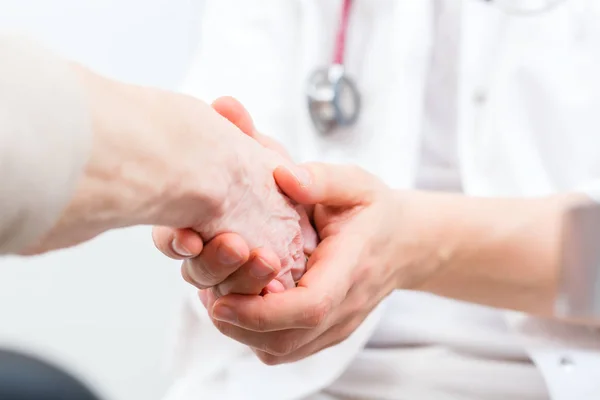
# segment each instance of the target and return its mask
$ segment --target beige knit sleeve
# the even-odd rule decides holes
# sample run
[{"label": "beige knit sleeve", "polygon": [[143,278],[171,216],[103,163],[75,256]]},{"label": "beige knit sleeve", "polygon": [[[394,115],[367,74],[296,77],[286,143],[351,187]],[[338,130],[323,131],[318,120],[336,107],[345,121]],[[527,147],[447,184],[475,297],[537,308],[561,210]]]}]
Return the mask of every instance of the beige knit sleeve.
[{"label": "beige knit sleeve", "polygon": [[0,254],[16,253],[32,243],[51,228],[70,199],[88,158],[92,136],[91,124],[83,91],[69,63],[41,46],[25,38],[0,34]]}]

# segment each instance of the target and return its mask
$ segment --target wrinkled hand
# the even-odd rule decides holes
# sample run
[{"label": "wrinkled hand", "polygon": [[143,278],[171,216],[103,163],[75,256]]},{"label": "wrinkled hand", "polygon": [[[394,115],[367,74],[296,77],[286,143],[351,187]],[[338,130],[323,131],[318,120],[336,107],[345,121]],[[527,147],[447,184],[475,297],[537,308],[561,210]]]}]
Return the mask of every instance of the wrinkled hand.
[{"label": "wrinkled hand", "polygon": [[377,304],[397,287],[411,288],[418,285],[432,273],[433,267],[422,243],[409,235],[399,235],[401,221],[409,224],[408,230],[413,230],[397,198],[400,194],[389,189],[375,177],[356,167],[332,166],[321,164],[311,164],[312,184],[303,186],[285,170],[277,169],[276,176],[279,186],[294,200],[303,204],[316,204],[313,216],[321,241],[309,260],[307,272],[294,289],[262,296],[229,295],[217,298],[209,291],[200,291],[200,297],[215,325],[222,333],[251,347],[262,361],[270,365],[297,361],[343,341],[360,325]]},{"label": "wrinkled hand", "polygon": [[[217,235],[204,246],[206,236],[199,235],[194,229],[174,229],[166,227],[154,227],[153,238],[158,249],[171,258],[184,260],[182,267],[182,274],[185,280],[201,289],[212,288],[216,296],[229,293],[248,294],[257,294],[264,290],[273,292],[281,291],[294,286],[305,271],[305,253],[309,255],[316,246],[317,237],[303,206],[294,206],[298,214],[303,242],[303,250],[301,259],[296,258],[291,265],[274,250],[273,244],[262,241],[245,241],[243,236],[232,233],[224,233]],[[266,148],[276,152],[287,160],[292,159],[282,146],[268,137],[257,133],[251,117],[242,105],[234,99],[227,97],[216,100],[212,107],[224,117],[234,124],[243,132]],[[260,232],[265,229],[278,229],[261,223],[258,227],[251,228]]]}]

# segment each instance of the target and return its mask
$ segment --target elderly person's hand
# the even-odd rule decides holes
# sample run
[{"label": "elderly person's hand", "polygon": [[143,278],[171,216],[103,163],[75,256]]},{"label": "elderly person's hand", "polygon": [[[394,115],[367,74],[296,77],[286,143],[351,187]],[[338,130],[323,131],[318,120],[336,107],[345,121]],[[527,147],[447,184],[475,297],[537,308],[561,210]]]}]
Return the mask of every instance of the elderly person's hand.
[{"label": "elderly person's hand", "polygon": [[[295,206],[299,216],[303,243],[302,259],[297,261],[291,267],[281,264],[281,259],[273,250],[270,243],[262,242],[263,246],[256,246],[256,243],[246,241],[235,231],[225,231],[206,243],[203,237],[193,229],[176,229],[158,225],[153,231],[153,239],[158,249],[171,258],[184,260],[182,267],[182,274],[185,280],[200,289],[211,288],[216,296],[229,293],[248,294],[258,294],[264,291],[269,292],[281,291],[294,286],[294,282],[298,281],[305,271],[305,259],[304,254],[308,255],[316,248],[317,237],[303,206]],[[267,149],[276,152],[290,162],[291,158],[281,145],[272,139],[257,132],[250,114],[238,101],[230,97],[223,97],[216,100],[212,106],[218,113],[238,127],[241,131]],[[276,233],[277,227],[264,224],[253,229]],[[271,196],[266,196],[265,200],[267,205]],[[257,211],[248,209],[249,214]]]},{"label": "elderly person's hand", "polygon": [[[72,182],[73,193],[61,193],[51,199],[53,211],[38,222],[39,231],[23,232],[27,240],[2,239],[5,250],[29,255],[78,244],[110,229],[136,225],[157,225],[193,229],[206,242],[223,233],[236,233],[253,249],[267,246],[281,266],[281,282],[288,287],[294,287],[293,270],[297,277],[305,270],[304,239],[300,225],[303,210],[292,203],[278,188],[273,177],[274,169],[284,164],[293,170],[297,168],[290,160],[254,140],[204,102],[194,98],[161,90],[119,83],[100,76],[82,67],[73,65],[74,82],[70,90],[77,93],[73,108],[82,114],[80,125],[72,129],[89,128],[89,141],[81,140],[80,148],[74,149],[53,139],[53,132],[49,132],[40,146],[78,154],[72,170],[68,170],[63,180]],[[22,225],[35,226],[29,223],[33,213],[16,207],[13,216],[15,236]],[[33,202],[44,186],[37,181],[28,196]],[[59,153],[56,164],[67,170]]]}]

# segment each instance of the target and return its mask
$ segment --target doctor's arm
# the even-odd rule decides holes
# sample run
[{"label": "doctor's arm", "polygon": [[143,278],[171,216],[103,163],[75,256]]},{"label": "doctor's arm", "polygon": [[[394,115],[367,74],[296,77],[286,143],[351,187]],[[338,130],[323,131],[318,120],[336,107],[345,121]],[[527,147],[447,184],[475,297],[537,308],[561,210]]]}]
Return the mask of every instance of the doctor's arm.
[{"label": "doctor's arm", "polygon": [[[296,256],[302,249],[298,212],[277,189],[272,174],[275,167],[288,163],[285,159],[261,147],[203,102],[180,94],[112,81],[61,57],[25,38],[0,34],[0,180],[0,254],[34,254],[78,244],[110,229],[146,224],[192,227],[206,239],[223,230],[234,232],[250,242],[259,240],[275,250],[278,262],[292,264],[305,259]],[[271,230],[257,229],[258,224],[269,224]],[[250,207],[255,213],[245,213]]]},{"label": "doctor's arm", "polygon": [[[386,187],[376,178],[357,168],[316,164],[312,166],[314,179],[311,187],[287,183],[283,188],[294,188],[288,194],[296,201],[309,204],[319,203],[313,216],[318,232],[323,240],[331,230],[339,251],[324,268],[340,268],[336,275],[351,274],[364,268],[371,274],[385,277],[377,291],[385,291],[380,297],[384,297],[393,289],[419,290],[455,299],[551,317],[555,316],[557,299],[565,269],[574,265],[563,265],[563,224],[565,216],[574,206],[593,203],[584,193],[572,193],[536,198],[479,198],[457,194],[417,191],[396,191]],[[186,258],[184,268],[194,272],[187,276],[214,277],[214,282],[188,280],[200,288],[215,286],[214,301],[222,294],[231,293],[230,287],[263,287],[265,282],[240,273],[227,277],[232,273],[219,261],[222,250],[247,254],[243,241],[223,235],[208,245],[198,258],[202,244],[198,236],[186,232],[166,229],[155,231],[155,242],[162,251],[173,258]],[[171,243],[198,250],[189,258],[173,251]],[[320,243],[316,254],[330,251],[330,244]],[[237,271],[248,259],[243,258],[231,267]],[[345,254],[359,254],[344,266]],[[358,217],[367,212],[374,214],[370,219]],[[337,219],[343,217],[347,220],[341,225]]]},{"label": "doctor's arm", "polygon": [[[358,168],[316,164],[312,186],[291,185],[292,191],[287,193],[295,200],[307,204],[319,203],[313,217],[321,238],[331,229],[333,216],[318,210],[328,210],[327,204],[332,203],[342,215],[351,214],[352,229],[345,225],[334,224],[342,255],[352,249],[365,250],[351,265],[364,264],[377,275],[382,267],[387,272],[385,288],[394,289],[407,289],[424,291],[456,299],[554,317],[557,297],[566,268],[575,275],[576,264],[564,265],[564,218],[575,205],[595,203],[585,194],[576,192],[536,198],[478,198],[458,194],[418,191],[395,191],[382,185],[377,178]],[[212,287],[215,296],[232,293],[258,294],[270,278],[258,279],[247,272],[257,259],[248,257],[248,249],[241,238],[228,234],[219,236],[204,248],[201,238],[192,232],[158,227],[154,232],[154,240],[159,249],[172,258],[184,260],[183,269],[186,280],[201,289]],[[243,130],[266,146],[285,152],[278,144],[256,132],[249,115],[242,105],[231,99],[223,98],[215,103],[215,108]],[[362,221],[352,213],[358,208],[381,210],[369,221]],[[272,259],[267,249],[261,249],[262,259]],[[289,188],[289,179],[284,181],[284,189]],[[320,251],[330,248],[319,244]],[[370,202],[372,197],[383,201]]]},{"label": "doctor's arm", "polygon": [[[297,201],[304,203],[320,203],[314,214],[315,222],[322,239],[340,240],[337,258],[346,259],[345,253],[355,254],[356,258],[352,268],[344,267],[345,273],[357,273],[365,268],[394,282],[393,287],[387,283],[383,286],[389,289],[404,289],[424,291],[460,300],[547,316],[554,317],[562,264],[562,231],[564,216],[574,206],[591,203],[591,199],[582,193],[560,194],[546,197],[513,199],[503,198],[479,198],[456,194],[416,191],[393,190],[386,187],[375,177],[358,168],[315,164],[310,166],[314,180],[312,186],[301,186],[284,174],[284,191]],[[329,247],[321,242],[319,250],[324,251]],[[332,265],[340,265],[331,258]]]},{"label": "doctor's arm", "polygon": [[[391,190],[375,177],[357,167],[320,164],[308,164],[311,182],[303,185],[284,169],[275,170],[277,181],[284,192],[300,204],[315,204],[313,219],[321,240],[308,262],[308,271],[292,290],[260,296],[239,295],[231,293],[232,280],[252,282],[253,276],[235,274],[223,280],[220,287],[200,291],[200,297],[214,324],[223,334],[251,347],[264,363],[277,364],[299,360],[342,341],[352,334],[377,305],[395,289],[416,290],[476,303],[553,317],[561,266],[561,229],[564,213],[574,206],[590,202],[589,197],[577,193],[525,199],[491,199],[441,193]],[[212,273],[215,260],[212,250],[190,261]],[[574,323],[596,323],[591,319],[581,319]]]},{"label": "doctor's arm", "polygon": [[[398,194],[398,206],[408,205],[422,222],[426,225],[422,234],[436,237],[438,266],[433,274],[415,288],[442,296],[496,307],[516,310],[548,317],[556,317],[556,306],[564,275],[563,270],[574,265],[564,265],[564,220],[572,208],[593,202],[583,193],[560,194],[546,197],[514,199],[477,198],[460,195],[434,193]],[[429,216],[418,217],[419,211],[428,208],[436,211]]]},{"label": "doctor's arm", "polygon": [[[444,193],[391,190],[374,176],[357,167],[320,164],[309,164],[308,168],[311,179],[301,183],[285,169],[277,169],[275,175],[281,189],[300,204],[314,205],[311,214],[321,241],[308,260],[308,270],[294,289],[256,296],[269,280],[257,278],[251,271],[260,266],[248,254],[248,248],[241,238],[228,234],[219,236],[202,248],[202,239],[189,230],[155,229],[154,238],[159,249],[172,258],[185,259],[182,271],[191,271],[185,279],[200,289],[200,298],[214,324],[223,334],[251,347],[266,364],[277,364],[299,360],[344,340],[351,335],[382,299],[395,289],[420,290],[456,299],[554,317],[559,282],[563,273],[579,262],[565,264],[561,254],[564,247],[562,220],[566,212],[581,209],[580,205],[593,204],[587,195],[575,193],[536,198],[508,199],[478,198]],[[239,125],[251,127],[249,116],[237,102],[238,111],[230,119]],[[223,263],[223,255],[246,254],[231,263]],[[194,250],[185,255],[175,251],[180,245]],[[596,323],[591,319],[579,318],[576,323]],[[263,257],[268,260],[269,249],[263,249]],[[600,225],[600,211],[595,221]]]}]

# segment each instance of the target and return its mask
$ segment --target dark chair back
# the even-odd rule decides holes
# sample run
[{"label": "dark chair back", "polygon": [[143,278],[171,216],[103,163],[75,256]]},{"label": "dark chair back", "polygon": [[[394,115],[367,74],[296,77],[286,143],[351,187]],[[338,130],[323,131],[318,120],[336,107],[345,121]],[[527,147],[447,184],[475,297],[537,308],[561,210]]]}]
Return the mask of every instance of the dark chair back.
[{"label": "dark chair back", "polygon": [[0,400],[101,400],[98,396],[89,388],[79,380],[64,370],[39,359],[12,351],[0,350]]}]

